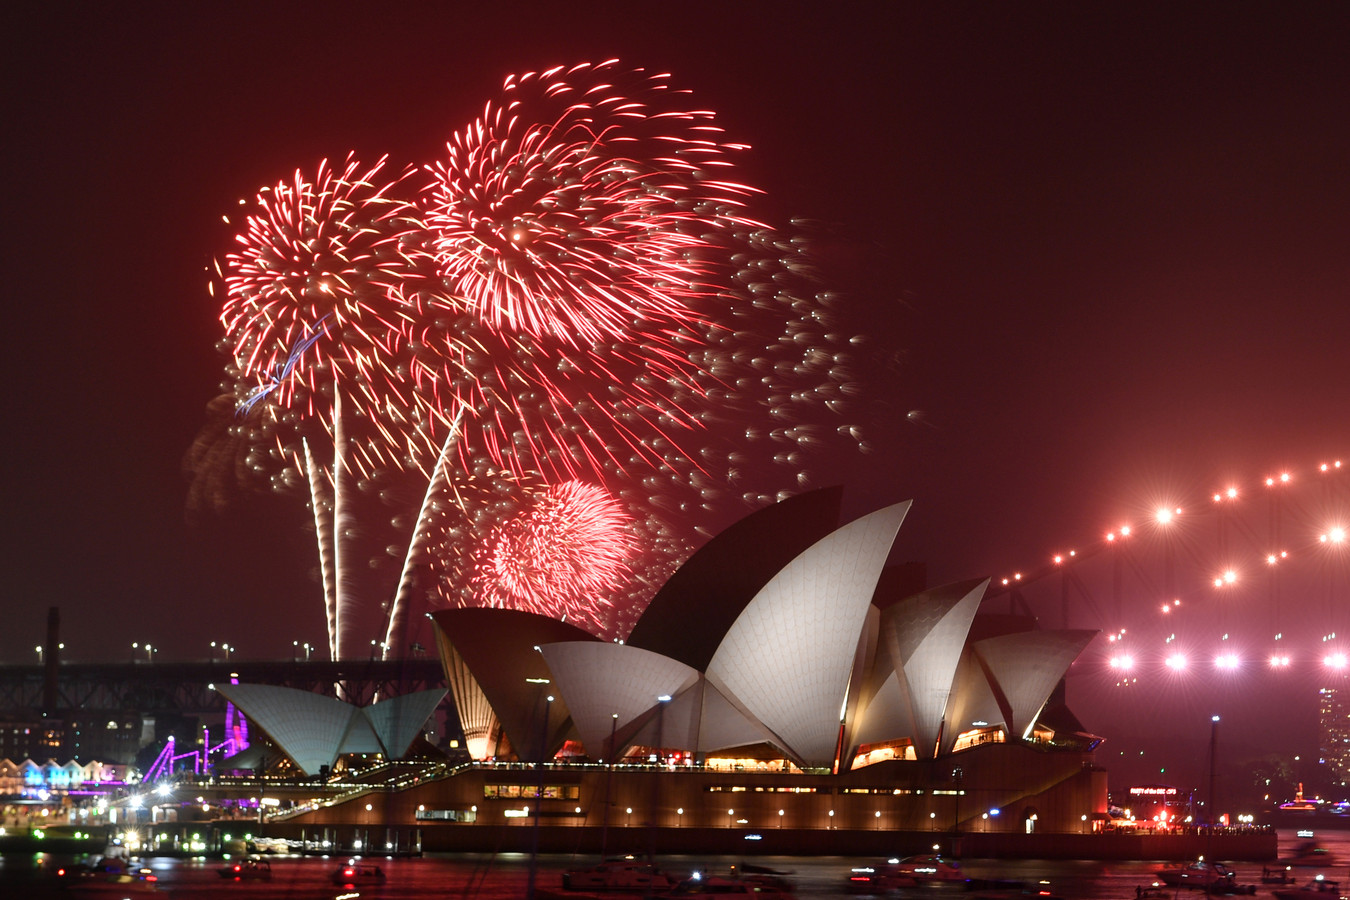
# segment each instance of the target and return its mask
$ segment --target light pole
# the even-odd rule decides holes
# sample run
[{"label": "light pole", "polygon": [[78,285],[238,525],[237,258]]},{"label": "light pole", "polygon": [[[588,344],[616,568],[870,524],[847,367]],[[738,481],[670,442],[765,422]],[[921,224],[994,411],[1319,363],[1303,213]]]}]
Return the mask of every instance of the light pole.
[{"label": "light pole", "polygon": [[530,862],[526,894],[527,900],[533,900],[535,892],[540,825],[545,774],[544,765],[547,755],[549,717],[553,696],[545,693],[545,687],[551,682],[546,678],[526,678],[527,682],[537,685],[544,696],[544,702],[541,716],[537,768],[538,774]]},{"label": "light pole", "polygon": [[661,812],[661,784],[662,772],[665,768],[663,750],[664,737],[663,730],[665,708],[671,699],[671,695],[663,694],[656,697],[658,706],[657,713],[656,742],[655,752],[657,768],[652,780],[651,810],[648,819],[650,826],[648,837],[650,844],[650,851],[655,854],[656,830],[660,825]]},{"label": "light pole", "polygon": [[[953,836],[954,842],[959,836],[959,799],[961,792],[963,780],[963,772],[962,767],[958,766],[953,769],[952,776],[954,787],[953,795],[954,799],[953,808],[954,812],[953,831]],[[955,846],[952,851],[955,853]]]},{"label": "light pole", "polygon": [[604,861],[607,843],[608,812],[611,804],[610,800],[614,762],[616,734],[618,714],[613,712],[612,717],[611,733],[607,751],[608,763],[603,804],[600,857],[602,862]]},{"label": "light pole", "polygon": [[1211,720],[1211,734],[1209,760],[1209,795],[1208,799],[1210,806],[1207,819],[1211,827],[1216,824],[1217,809],[1216,794],[1216,767],[1217,745],[1217,730],[1220,719],[1219,715],[1212,715]]}]

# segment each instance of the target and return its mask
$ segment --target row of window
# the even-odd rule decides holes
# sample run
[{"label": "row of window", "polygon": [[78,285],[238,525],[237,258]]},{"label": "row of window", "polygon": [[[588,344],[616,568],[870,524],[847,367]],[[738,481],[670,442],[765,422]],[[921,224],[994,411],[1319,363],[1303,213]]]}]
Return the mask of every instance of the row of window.
[{"label": "row of window", "polygon": [[750,793],[773,793],[870,794],[893,795],[951,794],[957,791],[937,789],[931,790],[884,787],[845,787],[835,788],[827,786],[817,787],[807,787],[720,785],[709,785],[704,788],[705,792]]},{"label": "row of window", "polygon": [[535,798],[573,800],[579,799],[579,785],[544,785],[541,790],[538,785],[506,784],[484,784],[484,795],[485,799],[506,799]]},{"label": "row of window", "polygon": [[[844,787],[836,788],[825,786],[708,785],[704,787],[705,792],[723,793],[862,794],[891,796],[958,793],[953,789],[934,789],[930,790],[886,787]],[[541,796],[539,786],[531,784],[511,784],[489,783],[484,785],[484,797],[488,799],[532,799]],[[574,800],[579,799],[579,785],[553,785],[545,784],[542,789],[542,798],[547,799]]]}]

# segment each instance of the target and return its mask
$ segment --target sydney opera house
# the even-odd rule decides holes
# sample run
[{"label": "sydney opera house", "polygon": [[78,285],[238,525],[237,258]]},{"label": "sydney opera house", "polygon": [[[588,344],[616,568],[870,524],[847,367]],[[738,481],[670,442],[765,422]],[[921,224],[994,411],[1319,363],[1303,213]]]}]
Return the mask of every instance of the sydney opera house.
[{"label": "sydney opera house", "polygon": [[[570,624],[515,610],[466,607],[433,613],[449,691],[471,760],[384,796],[377,810],[367,800],[319,806],[299,818],[310,825],[381,821],[465,830],[538,824],[599,829],[726,829],[763,836],[767,830],[1086,833],[1107,810],[1106,778],[1092,759],[1099,738],[1086,733],[1063,703],[1063,677],[1095,632],[1042,630],[1028,617],[980,612],[986,582],[971,581],[926,590],[913,566],[887,567],[888,555],[910,504],[891,505],[839,526],[840,489],[804,494],[751,515],[702,547],[661,589],[625,642],[606,642]],[[407,726],[434,702],[417,696],[383,711],[310,703],[304,711],[237,691],[237,703],[307,772],[332,763],[346,747],[402,744]]]}]

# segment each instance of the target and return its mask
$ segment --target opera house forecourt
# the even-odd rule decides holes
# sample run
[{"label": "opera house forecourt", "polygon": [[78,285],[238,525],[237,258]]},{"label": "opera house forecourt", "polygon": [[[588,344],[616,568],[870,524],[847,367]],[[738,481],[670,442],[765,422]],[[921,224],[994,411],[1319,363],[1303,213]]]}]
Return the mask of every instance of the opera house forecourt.
[{"label": "opera house forecourt", "polygon": [[[887,558],[910,503],[893,504],[838,527],[841,490],[825,488],[756,512],[705,545],[660,590],[625,643],[603,641],[570,624],[515,610],[467,607],[433,613],[446,678],[471,762],[440,766],[278,816],[267,827],[277,835],[373,842],[395,832],[427,849],[555,850],[572,852],[881,853],[984,850],[981,855],[1089,855],[1072,845],[1097,840],[1108,809],[1106,772],[1093,763],[1100,738],[1086,733],[1063,702],[1062,677],[1096,632],[1041,630],[1025,616],[977,615],[987,582],[973,581],[924,590],[912,567],[887,568]],[[435,701],[418,694],[361,710],[330,700],[290,708],[255,685],[223,689],[300,768],[313,775],[348,750],[399,756]]]}]

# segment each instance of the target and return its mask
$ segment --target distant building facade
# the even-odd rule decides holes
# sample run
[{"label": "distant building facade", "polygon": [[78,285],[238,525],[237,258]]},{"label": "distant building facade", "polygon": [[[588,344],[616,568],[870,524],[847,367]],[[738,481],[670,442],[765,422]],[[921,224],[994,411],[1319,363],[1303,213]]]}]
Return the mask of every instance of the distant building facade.
[{"label": "distant building facade", "polygon": [[1345,784],[1350,780],[1350,688],[1343,687],[1324,687],[1319,690],[1319,716],[1318,725],[1319,757],[1336,783]]}]

